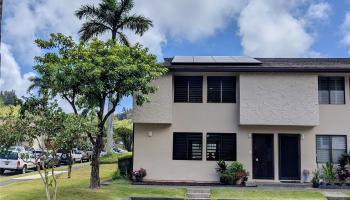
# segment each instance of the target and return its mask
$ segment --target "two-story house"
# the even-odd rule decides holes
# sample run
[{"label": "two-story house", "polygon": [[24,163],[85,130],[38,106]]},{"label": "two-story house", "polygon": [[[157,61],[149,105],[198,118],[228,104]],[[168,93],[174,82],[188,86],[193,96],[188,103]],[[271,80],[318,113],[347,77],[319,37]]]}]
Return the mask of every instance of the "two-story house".
[{"label": "two-story house", "polygon": [[165,59],[164,65],[169,69],[168,73],[154,82],[160,88],[151,98],[151,102],[139,107],[134,105],[134,170],[142,167],[147,170],[146,181],[173,181],[218,182],[218,176],[216,172],[216,160],[237,161],[243,163],[250,173],[250,179],[267,181],[298,180],[303,179],[303,171],[307,170],[311,172],[321,165],[327,162],[337,163],[340,155],[348,150],[350,133],[350,58],[254,58],[234,56],[178,56]]}]

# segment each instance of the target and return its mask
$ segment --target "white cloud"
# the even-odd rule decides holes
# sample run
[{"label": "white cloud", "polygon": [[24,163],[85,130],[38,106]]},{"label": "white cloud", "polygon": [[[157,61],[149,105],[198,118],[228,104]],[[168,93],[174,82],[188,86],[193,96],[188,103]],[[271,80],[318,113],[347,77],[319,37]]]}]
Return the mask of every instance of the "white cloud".
[{"label": "white cloud", "polygon": [[343,35],[342,43],[346,45],[350,45],[350,12],[347,12],[345,16],[344,22],[343,23],[341,27],[341,28]]},{"label": "white cloud", "polygon": [[238,0],[234,1],[230,0],[215,0],[217,1],[209,0],[179,0],[173,1],[155,0],[151,1],[137,0],[135,3],[135,11],[151,18],[155,26],[163,34],[168,34],[171,38],[176,40],[179,39],[193,41],[199,40],[211,36],[221,29],[225,27],[228,23],[233,22],[233,16],[237,14],[244,4],[245,0]]},{"label": "white cloud", "polygon": [[[307,17],[296,14],[300,6],[309,2],[302,0],[289,1],[275,0],[251,0],[242,10],[238,19],[239,33],[244,54],[249,56],[264,57],[297,57],[320,56],[319,53],[312,50],[312,45],[315,40],[314,35],[307,31],[307,25],[310,25]],[[313,4],[311,1],[309,11],[313,20],[325,19],[328,9],[325,9],[323,4]]]},{"label": "white cloud", "polygon": [[328,20],[331,9],[331,7],[329,3],[325,2],[321,2],[319,3],[311,4],[308,9],[306,15],[307,18],[311,20],[320,20],[324,21]]},{"label": "white cloud", "polygon": [[20,97],[26,95],[26,93],[27,89],[30,84],[29,77],[34,76],[34,73],[30,72],[31,73],[26,73],[23,75],[21,75],[19,66],[14,58],[8,45],[4,43],[1,43],[1,66],[0,87],[0,91],[7,90],[15,90],[18,97],[19,96]]}]

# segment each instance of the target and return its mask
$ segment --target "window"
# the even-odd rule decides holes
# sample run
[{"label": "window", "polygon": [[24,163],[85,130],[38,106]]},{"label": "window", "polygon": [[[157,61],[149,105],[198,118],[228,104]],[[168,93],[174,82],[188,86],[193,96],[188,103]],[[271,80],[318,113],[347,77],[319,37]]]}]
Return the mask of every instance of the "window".
[{"label": "window", "polygon": [[319,77],[318,85],[319,95],[319,103],[322,104],[345,104],[345,93],[344,88],[345,86],[344,81],[344,77]]},{"label": "window", "polygon": [[236,134],[230,133],[208,133],[207,136],[207,145],[206,156],[207,160],[216,160],[235,161],[236,159]]},{"label": "window", "polygon": [[173,134],[173,160],[202,160],[202,133],[177,133],[179,132]]},{"label": "window", "polygon": [[207,102],[210,103],[235,103],[236,101],[236,89],[235,91],[236,85],[236,81],[235,77],[215,76],[211,76],[207,77],[207,84],[208,88],[207,95],[208,93]]},{"label": "window", "polygon": [[174,102],[181,102],[198,103],[202,103],[202,79],[204,79],[200,76],[175,76],[174,81],[174,87],[175,85],[174,92]]},{"label": "window", "polygon": [[347,152],[346,140],[346,136],[341,136],[317,135],[316,137],[317,163],[324,163],[328,162],[337,163],[339,159],[342,154]]}]

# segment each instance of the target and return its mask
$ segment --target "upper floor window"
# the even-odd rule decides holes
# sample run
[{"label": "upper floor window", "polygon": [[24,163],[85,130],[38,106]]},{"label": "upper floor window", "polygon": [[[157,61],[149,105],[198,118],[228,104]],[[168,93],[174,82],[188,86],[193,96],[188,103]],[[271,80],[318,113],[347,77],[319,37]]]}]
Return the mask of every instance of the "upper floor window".
[{"label": "upper floor window", "polygon": [[174,102],[181,102],[198,103],[202,103],[202,84],[203,80],[202,76],[175,76],[174,79]]},{"label": "upper floor window", "polygon": [[175,132],[173,136],[173,160],[202,160],[202,133],[191,133]]},{"label": "upper floor window", "polygon": [[347,152],[346,137],[347,136],[342,136],[336,135],[332,136],[328,135],[317,135],[316,137],[317,163],[325,163],[327,162],[338,163],[339,159],[342,154]]},{"label": "upper floor window", "polygon": [[344,87],[345,89],[344,77],[319,77],[318,83],[319,97],[319,103],[322,104],[345,104],[345,92]]},{"label": "upper floor window", "polygon": [[232,133],[208,133],[207,136],[207,147],[206,154],[207,160],[218,160],[231,161],[235,161],[236,159],[236,135]]},{"label": "upper floor window", "polygon": [[236,101],[236,81],[235,77],[225,76],[208,76],[207,79],[207,84],[208,88],[207,95],[207,102],[210,103],[235,103]]}]

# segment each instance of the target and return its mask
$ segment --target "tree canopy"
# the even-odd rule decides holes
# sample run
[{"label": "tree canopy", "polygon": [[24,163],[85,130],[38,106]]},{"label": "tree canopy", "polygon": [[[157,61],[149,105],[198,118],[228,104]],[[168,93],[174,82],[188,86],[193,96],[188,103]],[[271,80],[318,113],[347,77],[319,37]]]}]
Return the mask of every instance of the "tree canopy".
[{"label": "tree canopy", "polygon": [[[98,158],[104,145],[103,139],[105,131],[105,123],[109,116],[113,114],[122,97],[127,96],[134,96],[136,102],[139,106],[150,100],[148,95],[155,92],[157,88],[150,83],[166,72],[166,68],[157,62],[156,56],[149,54],[147,49],[138,44],[130,47],[120,45],[112,41],[105,42],[95,38],[90,42],[83,42],[75,43],[72,38],[59,34],[51,34],[49,40],[44,40],[38,39],[34,42],[45,52],[43,55],[35,57],[36,63],[34,68],[39,75],[39,86],[45,90],[45,94],[51,97],[60,96],[69,102],[76,114],[85,109],[96,112],[98,121],[97,126],[98,131],[95,135],[88,133],[90,140],[93,145],[92,167],[90,185],[91,188],[99,188],[100,184],[99,177],[99,167]],[[112,104],[112,109],[105,112],[105,107],[109,99]]]}]

